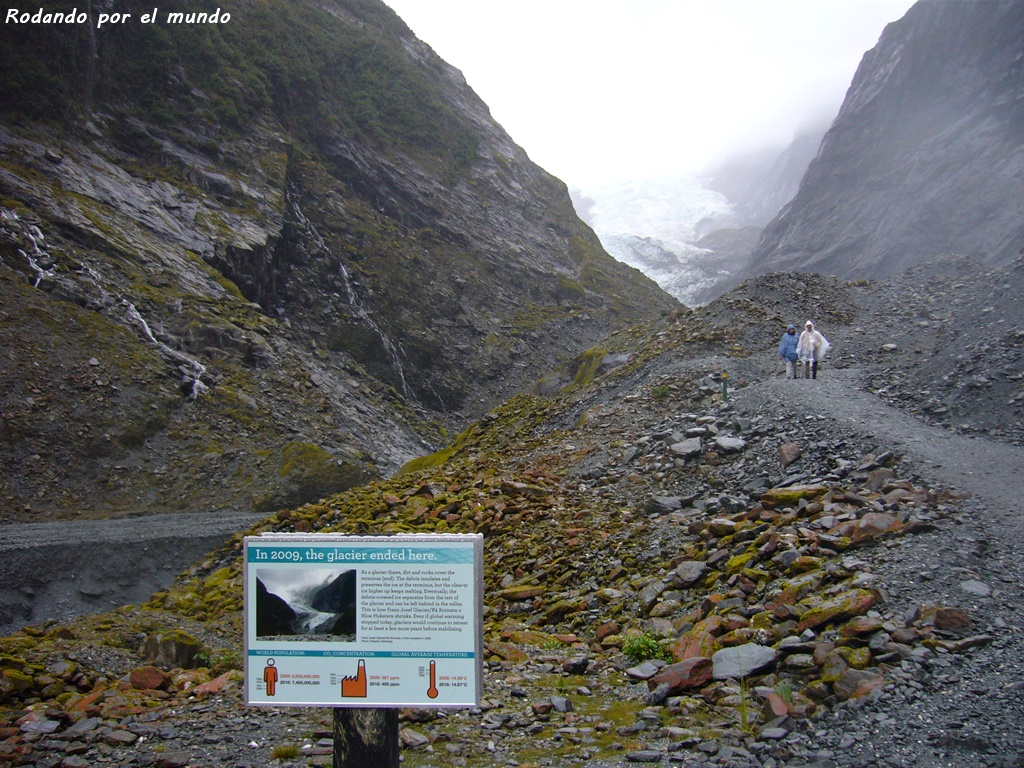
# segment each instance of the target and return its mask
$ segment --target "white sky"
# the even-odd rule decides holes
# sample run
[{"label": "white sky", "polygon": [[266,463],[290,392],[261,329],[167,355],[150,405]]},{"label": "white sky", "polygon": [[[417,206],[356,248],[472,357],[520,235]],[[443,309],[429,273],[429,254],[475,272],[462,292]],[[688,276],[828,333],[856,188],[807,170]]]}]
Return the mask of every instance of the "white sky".
[{"label": "white sky", "polygon": [[429,0],[385,0],[424,42],[460,71],[490,108],[493,116],[537,163],[573,187],[632,179],[652,178],[701,169],[738,151],[787,144],[799,126],[823,110],[833,117],[864,53],[874,46],[886,24],[903,16],[913,0]]}]

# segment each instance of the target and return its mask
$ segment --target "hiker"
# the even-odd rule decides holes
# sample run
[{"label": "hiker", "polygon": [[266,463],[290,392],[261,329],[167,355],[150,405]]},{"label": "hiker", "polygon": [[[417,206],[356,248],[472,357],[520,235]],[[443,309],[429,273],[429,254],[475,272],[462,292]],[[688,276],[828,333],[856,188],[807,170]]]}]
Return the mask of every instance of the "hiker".
[{"label": "hiker", "polygon": [[816,379],[818,364],[831,345],[822,334],[815,329],[812,321],[808,320],[805,325],[805,330],[800,334],[797,351],[800,361],[804,363],[804,378],[812,378]]},{"label": "hiker", "polygon": [[796,333],[796,325],[790,324],[780,340],[778,351],[779,356],[785,361],[786,367],[786,378],[798,379],[797,372],[796,362],[798,358],[797,348],[799,339]]}]

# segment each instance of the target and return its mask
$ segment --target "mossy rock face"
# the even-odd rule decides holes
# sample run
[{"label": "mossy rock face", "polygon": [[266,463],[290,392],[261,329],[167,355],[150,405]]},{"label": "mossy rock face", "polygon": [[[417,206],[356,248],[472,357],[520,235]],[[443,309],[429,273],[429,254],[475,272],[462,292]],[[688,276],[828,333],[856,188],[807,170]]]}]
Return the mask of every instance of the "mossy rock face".
[{"label": "mossy rock face", "polygon": [[843,656],[835,650],[831,650],[825,657],[822,664],[821,678],[823,682],[833,684],[838,681],[849,668],[849,664]]},{"label": "mossy rock face", "polygon": [[193,669],[200,666],[199,660],[204,654],[205,650],[202,643],[191,635],[181,630],[173,630],[166,633],[151,635],[144,641],[142,649],[144,655],[150,662],[159,667],[167,669],[179,668],[184,669]]},{"label": "mossy rock face", "polygon": [[399,470],[399,474],[414,472],[442,465],[449,459],[456,450],[454,445],[430,454],[414,459],[408,462]]},{"label": "mossy rock face", "polygon": [[870,666],[872,658],[871,652],[868,648],[862,647],[856,648],[843,646],[836,649],[836,651],[847,663],[851,668],[858,669],[864,669]]},{"label": "mossy rock face", "polygon": [[529,658],[528,654],[511,643],[500,641],[496,641],[487,644],[486,648],[488,660],[503,660],[515,663],[525,662]]},{"label": "mossy rock face", "polygon": [[560,601],[546,609],[538,622],[540,625],[555,624],[562,620],[568,615],[576,613],[585,610],[587,606],[585,601],[568,599]]},{"label": "mossy rock face", "polygon": [[773,600],[773,604],[780,605],[794,605],[806,595],[818,589],[824,576],[824,572],[820,571],[811,571],[803,573],[784,583],[781,593]]},{"label": "mossy rock face", "polygon": [[770,509],[780,506],[784,507],[795,505],[802,499],[810,499],[819,497],[825,494],[828,489],[822,485],[795,485],[788,487],[771,489],[762,494],[761,501],[764,506]]},{"label": "mossy rock face", "polygon": [[4,669],[0,674],[0,702],[4,701],[18,694],[31,689],[33,685],[33,678],[16,669]]},{"label": "mossy rock face", "polygon": [[814,556],[801,556],[796,559],[787,569],[790,574],[800,574],[820,570],[824,564],[822,559]]},{"label": "mossy rock face", "polygon": [[701,621],[697,622],[691,630],[683,634],[676,642],[672,650],[673,658],[677,661],[684,661],[690,658],[699,657],[710,658],[723,647],[717,636],[722,632],[723,619],[717,615],[713,615]]},{"label": "mossy rock face", "polygon": [[797,631],[802,632],[807,629],[814,629],[829,623],[842,623],[856,616],[864,614],[876,604],[877,598],[873,592],[861,589],[857,589],[842,593],[806,611],[801,618]]},{"label": "mossy rock face", "polygon": [[574,363],[575,370],[573,384],[584,387],[590,384],[596,376],[599,369],[607,354],[606,350],[600,347],[596,347],[589,350],[579,357]]},{"label": "mossy rock face", "polygon": [[512,587],[502,590],[499,594],[502,599],[508,600],[514,602],[531,599],[535,597],[541,596],[547,591],[546,587],[538,585],[522,585]]},{"label": "mossy rock face", "polygon": [[333,455],[320,446],[302,442],[291,442],[283,447],[279,475],[282,481],[272,489],[253,497],[253,509],[260,514],[268,514],[278,509],[297,507],[363,484],[373,479],[373,473],[366,467],[358,463]]},{"label": "mossy rock face", "polygon": [[517,630],[509,633],[508,640],[513,643],[520,645],[524,645],[542,648],[546,647],[552,640],[553,636],[543,632],[535,630]]},{"label": "mossy rock face", "polygon": [[584,287],[577,282],[568,278],[563,275],[558,275],[557,285],[553,291],[554,298],[559,301],[580,302],[584,300],[586,293]]},{"label": "mossy rock face", "polygon": [[725,569],[726,573],[731,575],[745,569],[750,561],[757,557],[757,552],[746,552],[732,557],[726,562]]}]

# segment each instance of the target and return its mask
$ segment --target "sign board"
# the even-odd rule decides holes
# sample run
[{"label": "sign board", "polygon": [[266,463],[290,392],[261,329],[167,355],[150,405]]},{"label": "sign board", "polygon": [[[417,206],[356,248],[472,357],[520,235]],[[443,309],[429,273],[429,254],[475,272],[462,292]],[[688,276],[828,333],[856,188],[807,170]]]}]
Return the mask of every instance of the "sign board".
[{"label": "sign board", "polygon": [[483,629],[483,537],[479,534],[367,536],[332,534],[265,534],[244,539],[245,701],[249,705],[359,707],[470,707],[479,705],[482,688]]}]

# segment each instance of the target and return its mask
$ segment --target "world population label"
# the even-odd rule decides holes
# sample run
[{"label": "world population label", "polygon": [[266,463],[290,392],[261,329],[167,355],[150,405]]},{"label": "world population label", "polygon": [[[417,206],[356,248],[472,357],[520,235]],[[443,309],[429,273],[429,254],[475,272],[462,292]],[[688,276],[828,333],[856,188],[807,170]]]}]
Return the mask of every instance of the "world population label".
[{"label": "world population label", "polygon": [[245,701],[248,705],[359,707],[478,707],[482,690],[483,617],[483,537],[479,534],[437,534],[372,537],[334,534],[265,534],[244,539]]}]

